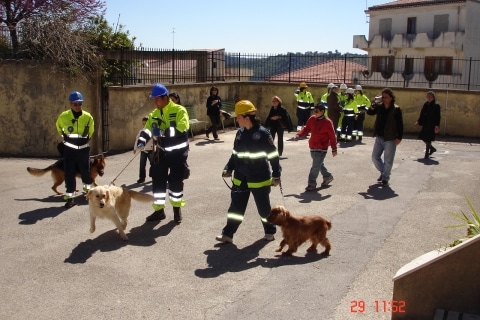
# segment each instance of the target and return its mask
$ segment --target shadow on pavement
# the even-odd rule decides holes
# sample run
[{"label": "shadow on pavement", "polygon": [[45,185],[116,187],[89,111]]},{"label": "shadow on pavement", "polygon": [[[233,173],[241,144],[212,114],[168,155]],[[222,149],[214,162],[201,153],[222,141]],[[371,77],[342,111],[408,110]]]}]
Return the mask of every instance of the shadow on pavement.
[{"label": "shadow on pavement", "polygon": [[[317,192],[313,192],[309,191],[311,192],[303,192],[299,194],[288,194],[284,196],[287,197],[293,197],[299,199],[300,204],[301,203],[309,203],[315,201],[322,201],[327,199],[331,197],[331,195],[327,195],[323,196],[319,193]],[[321,188],[317,188],[317,190],[315,191],[317,191]]]},{"label": "shadow on pavement", "polygon": [[161,222],[146,222],[142,225],[131,229],[129,233],[127,233],[129,240],[127,241],[122,240],[116,229],[104,233],[94,239],[89,239],[77,245],[72,251],[69,257],[64,260],[65,263],[77,264],[78,263],[85,263],[96,251],[107,252],[117,250],[127,245],[140,246],[153,246],[156,242],[155,238],[166,236],[170,233],[177,224],[173,221],[171,221],[157,229],[153,229]]},{"label": "shadow on pavement", "polygon": [[377,183],[369,186],[366,192],[359,192],[358,194],[362,195],[365,199],[378,200],[384,200],[396,197],[398,196],[393,189],[392,190],[390,186],[383,186]]},{"label": "shadow on pavement", "polygon": [[431,157],[426,159],[424,158],[418,158],[416,161],[420,163],[423,163],[425,165],[439,165],[439,162],[438,161],[433,159]]},{"label": "shadow on pavement", "polygon": [[288,265],[299,265],[319,261],[327,256],[316,253],[308,253],[304,256],[285,256],[278,254],[275,259],[258,258],[260,250],[270,243],[262,239],[260,239],[248,246],[240,249],[235,244],[227,243],[220,243],[215,245],[215,249],[205,251],[206,259],[208,267],[204,269],[198,269],[194,272],[197,277],[204,278],[213,278],[229,272],[241,272],[255,267],[273,268]]}]

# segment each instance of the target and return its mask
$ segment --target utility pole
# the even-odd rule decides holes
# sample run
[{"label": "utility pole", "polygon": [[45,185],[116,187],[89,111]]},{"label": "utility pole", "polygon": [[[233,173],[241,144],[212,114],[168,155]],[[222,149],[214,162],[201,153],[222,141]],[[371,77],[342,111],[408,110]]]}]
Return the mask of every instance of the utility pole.
[{"label": "utility pole", "polygon": [[172,41],[173,39],[172,49],[176,48],[175,47],[175,28],[172,28]]}]

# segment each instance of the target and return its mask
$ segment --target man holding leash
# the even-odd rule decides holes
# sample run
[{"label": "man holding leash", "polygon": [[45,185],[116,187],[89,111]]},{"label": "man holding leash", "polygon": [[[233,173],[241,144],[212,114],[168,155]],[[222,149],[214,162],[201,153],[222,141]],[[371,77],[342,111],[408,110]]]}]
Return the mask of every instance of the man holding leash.
[{"label": "man holding leash", "polygon": [[137,149],[143,149],[149,140],[153,138],[154,152],[153,161],[151,169],[154,201],[153,206],[155,211],[145,219],[148,221],[156,221],[165,219],[166,217],[164,210],[166,201],[167,189],[167,182],[169,191],[169,199],[174,211],[174,220],[179,224],[182,220],[181,209],[185,204],[183,197],[183,180],[185,180],[187,167],[186,163],[189,148],[188,143],[189,118],[186,109],[182,106],[175,103],[169,98],[169,93],[166,87],[159,83],[154,85],[150,97],[154,102],[156,109],[150,113],[144,128],[140,133],[137,143]]},{"label": "man holding leash", "polygon": [[56,127],[57,131],[63,138],[63,152],[66,192],[64,199],[66,200],[65,207],[70,208],[76,205],[74,199],[74,195],[76,188],[76,179],[77,167],[80,172],[83,185],[83,190],[87,191],[91,188],[92,180],[90,173],[90,163],[89,156],[90,150],[89,141],[94,132],[94,120],[91,114],[83,110],[82,111],[83,97],[79,91],[74,91],[69,94],[70,109],[61,113],[56,122]]}]

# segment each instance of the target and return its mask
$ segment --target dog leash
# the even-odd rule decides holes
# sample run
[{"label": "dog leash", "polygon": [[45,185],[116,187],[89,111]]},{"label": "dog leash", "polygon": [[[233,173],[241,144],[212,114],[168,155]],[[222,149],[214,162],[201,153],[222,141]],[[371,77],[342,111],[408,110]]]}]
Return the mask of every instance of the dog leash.
[{"label": "dog leash", "polygon": [[112,181],[109,185],[109,186],[114,185],[115,185],[114,183],[115,181],[123,172],[130,164],[136,157],[141,151],[142,153],[144,148],[143,148],[138,152],[136,152],[132,158],[120,172]]},{"label": "dog leash", "polygon": [[282,198],[283,205],[285,208],[285,199],[283,191],[282,183],[280,181],[279,187]]}]

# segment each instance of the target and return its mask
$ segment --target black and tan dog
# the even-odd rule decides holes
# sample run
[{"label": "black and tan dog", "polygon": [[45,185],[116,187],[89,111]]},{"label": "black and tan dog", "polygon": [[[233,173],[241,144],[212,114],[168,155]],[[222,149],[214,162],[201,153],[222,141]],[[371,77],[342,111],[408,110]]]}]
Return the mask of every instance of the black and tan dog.
[{"label": "black and tan dog", "polygon": [[271,211],[267,219],[268,222],[280,226],[283,234],[283,238],[276,252],[281,252],[286,244],[289,249],[281,254],[287,255],[291,255],[295,252],[299,246],[308,240],[310,240],[312,244],[307,250],[307,252],[317,252],[317,245],[320,244],[324,246],[326,250],[321,254],[329,255],[331,248],[330,242],[326,236],[328,230],[330,230],[332,226],[331,222],[318,215],[306,216],[293,216],[284,206],[275,206]]},{"label": "black and tan dog", "polygon": [[[51,165],[43,169],[39,169],[35,168],[27,167],[27,171],[31,174],[35,176],[42,176],[46,173],[50,171],[54,184],[51,189],[57,194],[62,194],[56,188],[63,183],[65,179],[64,164],[63,160],[59,160]],[[90,156],[90,173],[94,186],[97,186],[95,179],[99,176],[104,176],[105,160],[103,155]],[[76,177],[80,177],[80,173],[77,169]]]}]

